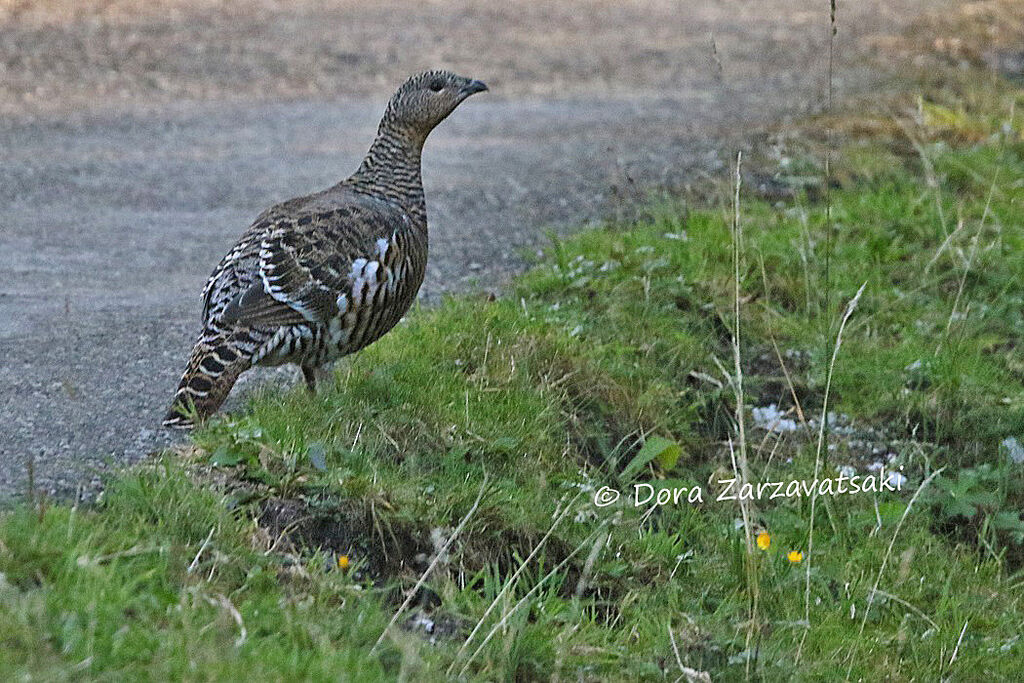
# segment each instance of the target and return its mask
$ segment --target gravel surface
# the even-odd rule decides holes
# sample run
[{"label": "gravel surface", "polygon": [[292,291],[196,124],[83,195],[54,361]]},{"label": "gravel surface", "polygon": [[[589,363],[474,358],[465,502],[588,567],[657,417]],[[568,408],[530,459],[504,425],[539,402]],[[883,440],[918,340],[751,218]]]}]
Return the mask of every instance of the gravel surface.
[{"label": "gravel surface", "polygon": [[[61,496],[96,484],[98,473],[184,438],[158,427],[198,327],[200,289],[211,270],[255,215],[273,202],[328,186],[352,172],[369,143],[387,96],[406,74],[423,66],[446,66],[489,82],[492,92],[469,101],[435,132],[425,148],[424,172],[431,226],[431,259],[423,294],[432,301],[440,291],[498,287],[522,265],[521,253],[544,245],[546,229],[568,230],[607,214],[615,187],[630,176],[636,188],[675,187],[726,173],[725,166],[751,125],[818,109],[823,97],[828,4],[790,0],[705,2],[677,13],[678,3],[549,3],[512,3],[499,9],[483,2],[357,4],[198,2],[48,2],[0,4],[0,422],[0,498],[25,491],[29,459],[38,488]],[[842,91],[856,91],[875,81],[864,59],[873,35],[895,30],[924,3],[865,0],[851,9],[836,81]],[[292,370],[249,372],[225,407],[230,411],[256,382],[293,380]]]}]

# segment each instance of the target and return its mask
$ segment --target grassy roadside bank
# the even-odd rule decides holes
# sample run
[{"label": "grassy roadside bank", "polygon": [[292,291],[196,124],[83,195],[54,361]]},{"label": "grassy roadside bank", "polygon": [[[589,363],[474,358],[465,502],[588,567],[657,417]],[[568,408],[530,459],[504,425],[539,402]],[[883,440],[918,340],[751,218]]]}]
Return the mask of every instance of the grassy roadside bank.
[{"label": "grassy roadside bank", "polygon": [[[1024,363],[1018,343],[1024,329],[1024,137],[1024,93],[1006,83],[987,82],[929,94],[894,117],[835,117],[837,153],[828,195],[811,180],[824,172],[800,137],[774,139],[757,166],[769,181],[740,192],[739,300],[744,437],[738,435],[732,349],[737,284],[729,188],[717,203],[655,203],[644,218],[556,242],[505,298],[462,297],[414,314],[388,337],[340,367],[333,386],[313,399],[302,391],[256,396],[246,412],[213,423],[195,435],[195,450],[166,456],[112,480],[99,506],[87,509],[32,501],[0,516],[0,668],[18,678],[213,678],[424,679],[447,674],[490,680],[559,677],[607,680],[702,678],[865,679],[1012,678],[1022,660],[1024,529]],[[811,498],[803,494],[750,502],[718,500],[742,445],[754,483],[858,476],[901,489],[820,497],[810,546]],[[669,505],[635,507],[628,498],[637,484],[688,491]],[[863,284],[864,288],[831,363],[841,314]],[[594,498],[604,486],[624,493],[617,502],[599,507]],[[817,446],[822,413],[830,414],[828,436]],[[759,541],[749,553],[741,517]]]}]

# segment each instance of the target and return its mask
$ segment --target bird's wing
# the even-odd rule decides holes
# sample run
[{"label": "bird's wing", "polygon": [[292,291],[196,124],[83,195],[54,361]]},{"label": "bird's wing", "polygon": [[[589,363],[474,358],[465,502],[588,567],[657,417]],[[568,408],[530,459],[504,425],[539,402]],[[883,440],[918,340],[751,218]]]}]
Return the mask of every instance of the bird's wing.
[{"label": "bird's wing", "polygon": [[[402,210],[389,202],[350,195],[345,201],[326,205],[316,202],[311,207],[279,213],[262,232],[259,242],[257,276],[240,288],[224,309],[221,318],[226,323],[273,326],[306,323],[325,323],[339,314],[339,303],[347,307],[363,292],[361,282],[372,278],[375,284],[388,271],[387,267],[398,255],[390,246],[405,242],[401,235],[411,229],[411,218]],[[247,245],[246,252],[252,251],[252,245]]]},{"label": "bird's wing", "polygon": [[222,259],[209,278],[202,292],[203,306],[202,318],[205,323],[218,322],[222,319],[226,308],[258,279],[260,245],[264,234],[272,223],[272,208],[259,216],[230,251]]}]

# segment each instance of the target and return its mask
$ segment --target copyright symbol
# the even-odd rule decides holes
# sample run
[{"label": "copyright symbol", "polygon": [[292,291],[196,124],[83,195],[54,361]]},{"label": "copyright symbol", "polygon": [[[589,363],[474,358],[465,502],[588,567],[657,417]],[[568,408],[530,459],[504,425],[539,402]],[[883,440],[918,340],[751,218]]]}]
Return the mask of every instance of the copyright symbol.
[{"label": "copyright symbol", "polygon": [[598,507],[605,507],[614,503],[619,499],[620,495],[619,491],[607,486],[604,486],[599,489],[595,495],[594,504]]}]

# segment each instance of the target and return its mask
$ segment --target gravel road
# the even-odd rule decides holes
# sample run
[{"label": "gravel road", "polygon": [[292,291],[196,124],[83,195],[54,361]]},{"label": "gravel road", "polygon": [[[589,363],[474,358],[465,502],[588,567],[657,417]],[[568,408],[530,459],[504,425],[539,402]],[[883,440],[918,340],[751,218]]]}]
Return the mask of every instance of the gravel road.
[{"label": "gravel road", "polygon": [[[479,2],[389,3],[390,13],[340,2],[341,17],[323,17],[318,3],[257,3],[243,16],[237,3],[165,2],[169,11],[156,15],[153,3],[107,2],[95,6],[48,0],[19,13],[0,5],[0,113],[0,498],[25,491],[28,461],[32,459],[37,488],[62,496],[95,483],[102,470],[138,459],[183,437],[158,426],[199,325],[199,291],[214,265],[256,214],[273,202],[330,185],[352,172],[368,145],[388,94],[404,75],[424,65],[407,56],[420,49],[431,61],[489,82],[492,92],[469,101],[435,132],[425,148],[424,173],[431,227],[431,259],[423,294],[431,301],[440,291],[498,287],[522,265],[521,251],[543,246],[545,229],[569,230],[606,214],[613,187],[629,174],[640,188],[675,186],[726,173],[724,166],[750,126],[818,108],[822,98],[828,3],[812,12],[795,0],[709,2],[681,17],[670,3],[594,3],[595,16],[582,19],[558,2],[562,15],[550,16],[525,3],[522,18]],[[863,0],[846,19],[852,29],[840,38],[844,56],[836,83],[847,92],[875,82],[862,61],[874,35],[895,29],[923,4]],[[235,390],[228,409],[260,381],[292,381],[287,370],[255,372]],[[368,47],[335,44],[341,19],[360,29],[348,40]],[[468,47],[453,39],[460,16],[476,38]],[[408,51],[374,50],[396,31]],[[335,56],[329,70],[315,57],[324,51]],[[394,28],[402,11],[409,17],[402,32]],[[615,37],[598,45],[588,36]],[[143,47],[126,52],[125,40]]]}]

